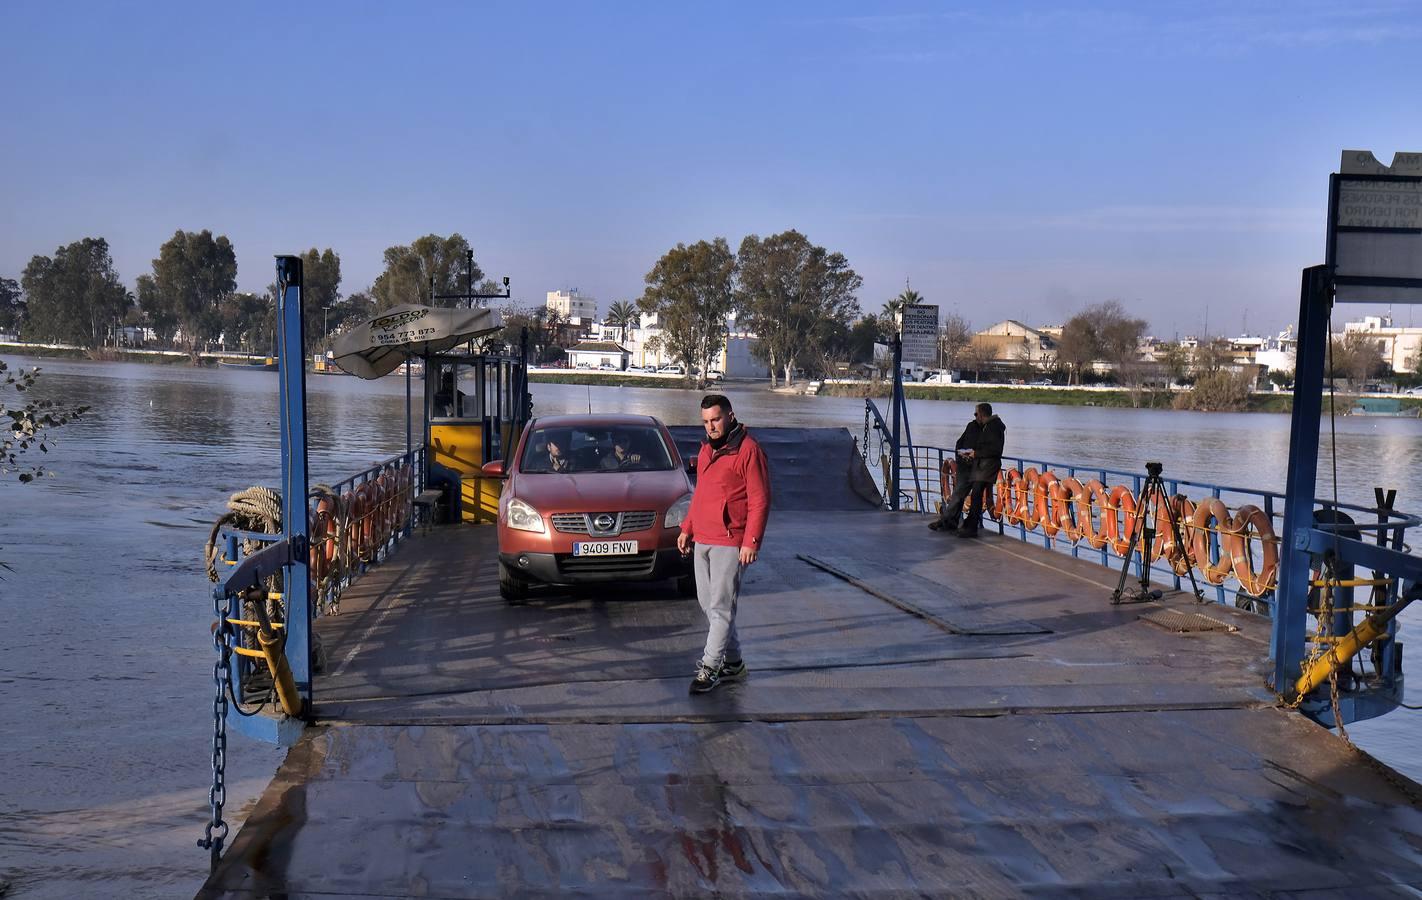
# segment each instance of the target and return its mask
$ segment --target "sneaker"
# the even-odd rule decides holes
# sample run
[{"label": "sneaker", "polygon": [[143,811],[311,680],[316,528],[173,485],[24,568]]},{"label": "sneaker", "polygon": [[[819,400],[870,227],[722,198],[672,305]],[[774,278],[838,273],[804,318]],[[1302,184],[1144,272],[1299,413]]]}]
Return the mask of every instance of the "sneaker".
[{"label": "sneaker", "polygon": [[703,664],[699,668],[689,687],[689,692],[693,694],[708,693],[720,684],[721,678],[720,670],[712,668]]},{"label": "sneaker", "polygon": [[723,664],[718,673],[720,681],[729,681],[742,679],[746,676],[748,669],[742,660],[737,660],[733,661],[727,660]]},{"label": "sneaker", "polygon": [[960,538],[976,538],[978,535],[978,528],[959,528],[956,532],[956,536]]}]

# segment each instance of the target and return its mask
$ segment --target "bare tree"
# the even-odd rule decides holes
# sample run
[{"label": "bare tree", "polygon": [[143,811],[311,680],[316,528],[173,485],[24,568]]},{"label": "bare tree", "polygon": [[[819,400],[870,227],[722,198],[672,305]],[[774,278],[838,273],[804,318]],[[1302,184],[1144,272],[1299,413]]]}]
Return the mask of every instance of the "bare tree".
[{"label": "bare tree", "polygon": [[963,369],[974,372],[974,381],[981,380],[981,372],[991,364],[995,358],[993,349],[981,343],[971,343],[961,351],[959,359]]},{"label": "bare tree", "polygon": [[963,352],[972,342],[972,332],[969,322],[959,314],[953,313],[946,318],[939,335],[940,362],[944,368],[953,369],[957,368]]},{"label": "bare tree", "polygon": [[1110,300],[1087,308],[1067,321],[1058,344],[1058,358],[1078,380],[1087,366],[1096,359],[1103,359],[1113,364],[1122,383],[1133,385],[1139,381],[1141,371],[1139,345],[1146,328],[1145,320],[1129,317],[1120,301]]},{"label": "bare tree", "polygon": [[1341,339],[1335,336],[1331,342],[1331,359],[1330,374],[1335,377],[1342,376],[1356,385],[1362,385],[1370,378],[1386,374],[1390,369],[1376,340],[1361,332],[1347,332]]}]

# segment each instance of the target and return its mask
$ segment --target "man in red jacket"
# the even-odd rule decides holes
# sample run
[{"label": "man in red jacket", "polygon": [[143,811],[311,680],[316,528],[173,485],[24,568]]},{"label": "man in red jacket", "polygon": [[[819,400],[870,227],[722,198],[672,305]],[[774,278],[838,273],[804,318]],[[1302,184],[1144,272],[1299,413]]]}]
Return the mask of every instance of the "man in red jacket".
[{"label": "man in red jacket", "polygon": [[765,529],[771,500],[768,466],[763,450],[735,417],[728,397],[713,394],[703,397],[701,415],[707,438],[700,450],[696,467],[697,483],[689,511],[681,527],[677,545],[683,554],[694,552],[694,569],[698,599],[710,625],[703,655],[689,692],[705,694],[724,681],[740,679],[747,673],[734,625],[742,571],[757,559]]}]

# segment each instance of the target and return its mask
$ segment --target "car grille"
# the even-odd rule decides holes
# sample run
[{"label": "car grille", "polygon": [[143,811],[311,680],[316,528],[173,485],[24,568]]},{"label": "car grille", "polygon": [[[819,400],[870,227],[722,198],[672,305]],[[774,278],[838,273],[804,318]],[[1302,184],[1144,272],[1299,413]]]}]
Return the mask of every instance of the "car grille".
[{"label": "car grille", "polygon": [[655,551],[645,551],[634,555],[618,556],[599,556],[579,557],[558,555],[557,560],[560,572],[566,576],[598,576],[637,577],[650,575],[655,565]]},{"label": "car grille", "polygon": [[[635,511],[620,513],[556,513],[551,516],[554,529],[558,532],[576,534],[587,534],[599,536],[614,536],[627,532],[641,531],[653,526],[658,516],[654,511]],[[612,529],[604,531],[594,529],[589,525],[597,516],[605,514],[614,516],[617,520]]]}]

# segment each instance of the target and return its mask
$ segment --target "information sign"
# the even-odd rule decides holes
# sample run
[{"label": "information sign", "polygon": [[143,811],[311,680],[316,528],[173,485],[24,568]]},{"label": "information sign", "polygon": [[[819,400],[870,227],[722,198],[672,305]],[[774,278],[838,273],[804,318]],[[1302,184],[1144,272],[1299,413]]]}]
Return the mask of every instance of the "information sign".
[{"label": "information sign", "polygon": [[937,359],[939,309],[938,305],[911,305],[903,308],[901,315],[902,356],[904,361],[928,365],[933,364]]},{"label": "information sign", "polygon": [[1340,302],[1422,303],[1422,153],[1396,153],[1392,166],[1385,166],[1368,151],[1344,151],[1339,173],[1331,178],[1332,197],[1329,227],[1328,263],[1333,267],[1336,300]]}]

